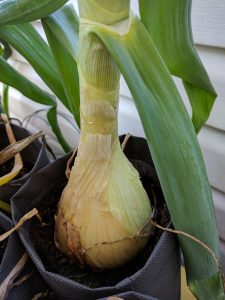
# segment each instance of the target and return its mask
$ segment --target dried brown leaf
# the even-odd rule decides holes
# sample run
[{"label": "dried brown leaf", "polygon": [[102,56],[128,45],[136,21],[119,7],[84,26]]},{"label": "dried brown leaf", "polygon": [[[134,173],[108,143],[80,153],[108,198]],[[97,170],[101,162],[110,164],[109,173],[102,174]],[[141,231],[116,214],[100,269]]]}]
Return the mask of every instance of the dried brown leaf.
[{"label": "dried brown leaf", "polygon": [[35,208],[34,208],[22,217],[17,224],[17,225],[7,232],[1,235],[0,236],[0,242],[4,240],[9,237],[12,233],[18,230],[24,223],[25,222],[30,219],[34,217],[34,216],[38,214],[38,210]]},{"label": "dried brown leaf", "polygon": [[37,300],[42,298],[45,297],[49,296],[51,293],[48,289],[47,291],[36,294],[31,300]]},{"label": "dried brown leaf", "polygon": [[1,300],[5,300],[8,298],[8,294],[11,288],[13,287],[15,278],[19,275],[25,266],[28,259],[28,256],[25,252],[19,261],[10,273],[2,283],[0,286],[0,298]]},{"label": "dried brown leaf", "polygon": [[[0,180],[0,186],[4,185],[5,184],[10,181],[17,176],[23,167],[23,162],[20,154],[19,153],[15,155],[14,164],[14,166],[10,173],[6,174],[6,175],[1,177]],[[1,114],[0,116],[3,121],[4,121],[7,134],[10,144],[16,143],[16,140],[10,124],[8,119],[6,115],[5,114]]]},{"label": "dried brown leaf", "polygon": [[33,142],[37,139],[45,135],[44,134],[44,133],[40,131],[40,132],[34,134],[22,140],[11,144],[2,150],[0,152],[0,165],[4,163],[15,156],[15,155],[19,153],[23,150]]}]

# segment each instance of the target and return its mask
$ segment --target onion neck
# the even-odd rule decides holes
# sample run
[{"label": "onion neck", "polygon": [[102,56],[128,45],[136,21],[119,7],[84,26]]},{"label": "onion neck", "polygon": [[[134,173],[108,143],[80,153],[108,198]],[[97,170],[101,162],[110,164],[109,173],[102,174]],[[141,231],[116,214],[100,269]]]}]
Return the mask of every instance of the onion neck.
[{"label": "onion neck", "polygon": [[91,35],[86,35],[85,30],[85,24],[81,25],[80,41],[81,47],[79,65],[80,88],[81,104],[80,108],[81,118],[81,140],[85,140],[87,134],[108,135],[112,135],[112,143],[118,135],[118,127],[117,123],[118,115],[119,85],[120,73],[115,63],[102,43],[96,36]]},{"label": "onion neck", "polygon": [[90,21],[97,22],[106,25],[111,25],[121,21],[127,18],[128,18],[130,10],[130,0],[78,0],[79,10],[80,17],[86,19]]},{"label": "onion neck", "polygon": [[85,141],[88,134],[103,135],[111,135],[111,146],[118,137],[118,116],[119,90],[120,72],[115,62],[104,45],[97,36],[88,33],[86,29],[90,22],[100,21],[104,24],[109,24],[111,19],[115,23],[119,22],[129,16],[129,10],[130,0],[79,0],[79,9],[81,18],[80,27],[79,71],[81,104],[80,108],[81,116],[81,144],[85,146]]}]

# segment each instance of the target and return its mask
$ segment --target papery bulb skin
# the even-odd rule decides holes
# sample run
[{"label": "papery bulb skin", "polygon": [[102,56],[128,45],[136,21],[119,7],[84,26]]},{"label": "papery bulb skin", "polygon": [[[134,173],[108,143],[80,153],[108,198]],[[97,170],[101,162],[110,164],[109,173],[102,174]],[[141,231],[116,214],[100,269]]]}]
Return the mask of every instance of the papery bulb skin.
[{"label": "papery bulb skin", "polygon": [[[120,72],[114,60],[98,37],[88,32],[91,21],[100,21],[106,24],[124,21],[129,15],[129,0],[79,0],[80,19],[79,61],[80,98],[81,134],[77,156],[68,183],[63,192],[58,208],[55,230],[55,239],[57,247],[82,266],[88,265],[95,269],[103,269],[119,267],[134,257],[146,244],[147,238],[135,237],[146,224],[151,214],[150,202],[139,178],[139,174],[126,158],[119,143],[118,134],[118,112]],[[150,232],[152,226],[148,226],[146,231]]]},{"label": "papery bulb skin", "polygon": [[[148,239],[141,237],[133,238],[146,224],[151,213],[150,203],[147,195],[140,181],[138,172],[133,167],[124,155],[117,139],[111,150],[111,136],[97,136],[86,136],[92,146],[91,150],[78,152],[75,164],[71,172],[71,176],[68,184],[64,190],[60,201],[58,215],[56,219],[56,228],[55,235],[56,243],[60,249],[81,265],[89,265],[94,269],[98,268],[102,269],[115,268],[122,265],[134,257],[143,248]],[[102,152],[101,148],[102,144],[107,151]],[[147,226],[146,230],[151,230]]]}]

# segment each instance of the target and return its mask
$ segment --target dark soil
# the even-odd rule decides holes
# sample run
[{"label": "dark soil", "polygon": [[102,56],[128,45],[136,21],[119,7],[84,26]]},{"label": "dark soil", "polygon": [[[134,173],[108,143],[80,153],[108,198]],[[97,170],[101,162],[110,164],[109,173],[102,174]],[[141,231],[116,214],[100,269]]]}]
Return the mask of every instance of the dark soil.
[{"label": "dark soil", "polygon": [[[61,193],[66,183],[64,182],[62,185],[52,192],[45,196],[41,204],[36,208],[38,209],[44,225],[37,220],[34,219],[31,227],[31,238],[36,250],[48,271],[59,274],[87,286],[91,288],[95,288],[107,286],[113,286],[125,278],[130,276],[143,267],[151,254],[160,237],[161,237],[162,231],[156,228],[154,228],[148,243],[142,252],[137,255],[134,259],[125,265],[119,268],[110,270],[103,270],[97,273],[89,269],[82,269],[71,261],[71,259],[66,256],[57,249],[54,242],[54,215],[56,214],[57,204],[60,198]],[[152,201],[152,205],[154,209],[154,217],[157,223],[165,227],[169,224],[170,218],[154,168],[142,161],[136,159],[131,161],[134,166],[139,172],[143,185]]]},{"label": "dark soil", "polygon": [[[7,242],[8,241],[2,241],[4,242],[0,242],[0,265],[2,261],[2,260],[5,250]],[[0,229],[0,236],[5,232],[1,227]]]}]

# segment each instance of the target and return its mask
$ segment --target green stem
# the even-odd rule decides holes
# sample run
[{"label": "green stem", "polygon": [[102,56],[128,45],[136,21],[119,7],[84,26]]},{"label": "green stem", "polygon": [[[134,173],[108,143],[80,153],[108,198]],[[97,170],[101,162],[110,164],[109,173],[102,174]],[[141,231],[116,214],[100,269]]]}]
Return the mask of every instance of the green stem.
[{"label": "green stem", "polygon": [[3,105],[4,111],[8,118],[9,118],[9,105],[8,100],[9,90],[9,86],[5,84],[3,84]]},{"label": "green stem", "polygon": [[10,215],[11,215],[11,208],[9,204],[5,202],[0,200],[0,210]]},{"label": "green stem", "polygon": [[[109,19],[118,22],[129,16],[129,6],[130,2],[126,0],[117,0],[112,2],[111,0],[79,0],[79,7],[81,19],[80,28],[80,46],[79,69],[80,84],[81,104],[80,110],[81,112],[81,140],[85,140],[87,134],[112,135],[112,145],[118,136],[118,114],[119,88],[120,72],[113,59],[104,45],[97,36],[88,34],[86,29],[90,22],[95,21],[99,21],[99,17],[98,12],[101,13],[101,21],[104,25],[109,23]],[[111,14],[113,18],[109,18]]]}]

